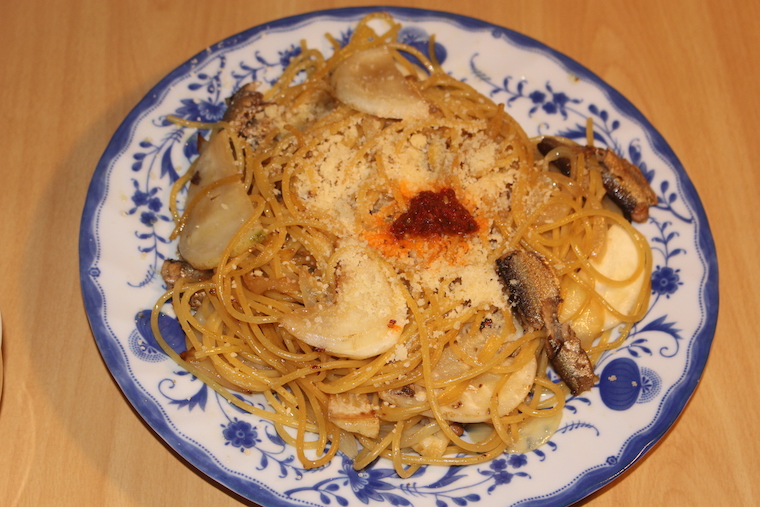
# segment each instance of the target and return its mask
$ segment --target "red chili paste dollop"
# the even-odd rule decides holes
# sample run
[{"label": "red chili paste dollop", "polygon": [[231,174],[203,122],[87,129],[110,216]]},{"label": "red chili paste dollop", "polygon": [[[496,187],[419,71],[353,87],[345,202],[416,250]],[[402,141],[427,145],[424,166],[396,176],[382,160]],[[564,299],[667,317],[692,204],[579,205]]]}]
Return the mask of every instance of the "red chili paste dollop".
[{"label": "red chili paste dollop", "polygon": [[453,189],[446,188],[437,192],[429,191],[422,191],[411,199],[408,210],[397,218],[391,225],[391,232],[397,240],[406,236],[427,237],[437,235],[462,235],[478,231],[478,225],[470,213],[458,200]]}]

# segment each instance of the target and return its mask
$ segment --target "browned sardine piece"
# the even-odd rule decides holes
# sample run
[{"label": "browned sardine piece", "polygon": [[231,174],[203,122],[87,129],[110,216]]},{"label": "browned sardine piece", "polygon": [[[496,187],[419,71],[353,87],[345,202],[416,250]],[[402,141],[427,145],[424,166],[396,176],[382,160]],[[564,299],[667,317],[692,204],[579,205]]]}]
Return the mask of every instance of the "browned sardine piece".
[{"label": "browned sardine piece", "polygon": [[229,122],[232,128],[255,149],[261,139],[267,135],[270,127],[269,122],[261,119],[260,114],[267,105],[262,94],[257,89],[257,84],[253,82],[245,85],[239,89],[230,97],[225,100],[228,106],[222,120]]},{"label": "browned sardine piece", "polygon": [[577,395],[591,388],[597,380],[591,362],[577,337],[569,325],[560,323],[558,317],[558,307],[561,301],[558,279],[553,271],[538,254],[516,249],[497,261],[497,271],[506,287],[513,310],[515,314],[527,331],[547,329],[545,347],[548,358],[557,373],[570,389],[573,395]]},{"label": "browned sardine piece", "polygon": [[[642,223],[647,220],[649,207],[658,204],[658,199],[642,172],[638,167],[606,148],[598,148],[590,146],[581,146],[567,139],[547,136],[538,143],[538,150],[544,155],[560,148],[569,149],[574,152],[584,152],[587,168],[597,167],[601,170],[602,181],[609,198],[618,205],[627,219]],[[552,162],[563,174],[568,175],[570,171],[570,161],[564,157],[560,157]]]},{"label": "browned sardine piece", "polygon": [[[162,265],[161,271],[161,275],[168,289],[172,289],[176,283],[180,278],[184,278],[187,283],[195,283],[210,279],[212,275],[211,271],[196,269],[186,261],[171,259],[166,259]],[[198,291],[190,298],[190,307],[197,310],[205,296],[205,291]]]},{"label": "browned sardine piece", "polygon": [[582,347],[580,340],[568,324],[560,324],[557,315],[557,306],[553,305],[550,309],[545,307],[545,312],[551,313],[547,323],[546,351],[550,361],[555,370],[570,389],[573,395],[577,395],[592,388],[598,379],[594,372],[591,362],[586,352]]}]

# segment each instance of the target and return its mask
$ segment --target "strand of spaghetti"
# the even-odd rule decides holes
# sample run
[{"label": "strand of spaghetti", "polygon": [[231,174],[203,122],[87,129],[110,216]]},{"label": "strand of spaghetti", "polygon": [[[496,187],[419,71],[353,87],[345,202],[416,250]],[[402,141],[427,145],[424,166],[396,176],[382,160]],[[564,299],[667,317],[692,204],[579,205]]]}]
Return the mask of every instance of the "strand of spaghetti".
[{"label": "strand of spaghetti", "polygon": [[[221,256],[216,270],[214,274],[214,279],[218,295],[221,301],[225,301],[225,305],[229,307],[226,294],[229,294],[229,280],[224,276],[234,268],[228,262],[231,252],[231,246],[237,244],[246,232],[246,226],[250,222],[247,222],[235,235],[228,246],[226,247]],[[254,268],[267,263],[276,255],[278,254],[287,237],[287,232],[284,228],[278,231],[278,235],[273,238],[271,232],[267,237],[268,242],[264,249],[256,257],[256,262],[253,264]],[[236,310],[232,309],[231,315],[239,315],[245,322],[248,317],[242,314]],[[252,269],[249,265],[246,269],[250,270]]]},{"label": "strand of spaghetti", "polygon": [[214,128],[218,123],[194,121],[178,117],[170,114],[166,116],[167,121],[183,127],[199,130],[209,130]]},{"label": "strand of spaghetti", "polygon": [[386,170],[384,157],[380,154],[376,154],[374,158],[377,166],[377,170],[380,177],[383,180],[388,184],[392,195],[396,203],[403,205],[406,201],[405,197],[404,197],[398,184],[394,182],[389,178]]},{"label": "strand of spaghetti", "polygon": [[404,468],[403,456],[400,443],[403,435],[403,430],[405,426],[409,424],[407,421],[398,421],[395,426],[393,432],[393,437],[391,443],[392,455],[392,459],[396,473],[403,479],[411,477],[420,467],[420,465],[411,465],[405,469]]},{"label": "strand of spaghetti", "polygon": [[597,268],[593,266],[589,260],[581,255],[582,251],[575,241],[571,240],[571,245],[576,254],[580,266],[591,280],[613,287],[621,287],[629,285],[641,275],[648,263],[646,256],[637,248],[638,263],[636,267],[630,275],[624,278],[618,279],[614,279],[607,276],[600,272]]},{"label": "strand of spaghetti", "polygon": [[294,240],[298,241],[309,254],[314,257],[316,264],[320,271],[325,272],[328,268],[328,260],[331,253],[331,242],[314,231],[310,228],[300,227],[288,227],[288,233]]},{"label": "strand of spaghetti", "polygon": [[236,282],[236,290],[241,293],[239,300],[245,301],[246,315],[251,310],[255,310],[256,312],[276,318],[280,315],[292,311],[295,305],[290,302],[280,300],[251,292],[241,287],[242,282]]},{"label": "strand of spaghetti", "polygon": [[[448,345],[452,351],[462,363],[474,368],[483,368],[488,365],[487,370],[498,367],[499,362],[496,356],[501,357],[509,357],[525,343],[533,338],[533,333],[526,334],[513,340],[509,340],[510,330],[506,325],[500,335],[492,335],[488,340],[485,346],[481,348],[477,357],[473,357],[461,348],[458,337],[455,335],[448,341]],[[500,369],[498,373],[508,373],[519,369],[512,366],[509,366],[504,369]],[[472,329],[476,329],[473,325]]]},{"label": "strand of spaghetti", "polygon": [[366,467],[381,455],[384,449],[388,447],[393,440],[395,429],[378,441],[371,441],[362,437],[361,435],[356,435],[362,445],[362,449],[355,459],[353,466],[355,470],[360,470]]},{"label": "strand of spaghetti", "polygon": [[518,406],[513,412],[508,415],[500,417],[501,424],[505,425],[511,428],[509,429],[510,437],[510,441],[516,441],[517,439],[515,431],[511,426],[518,425],[526,421],[532,416],[528,414],[520,412],[520,406]]},{"label": "strand of spaghetti", "polygon": [[[253,174],[252,179],[256,189],[267,202],[270,208],[271,212],[279,216],[283,214],[283,206],[279,203],[275,194],[275,189],[272,185],[263,160],[271,159],[274,155],[273,150],[262,150],[250,163],[250,172]],[[279,146],[292,142],[292,138],[288,137],[279,142]]]},{"label": "strand of spaghetti", "polygon": [[297,399],[289,390],[281,388],[273,388],[275,389],[267,390],[262,392],[267,402],[277,413],[292,414],[297,408]]},{"label": "strand of spaghetti", "polygon": [[[521,346],[534,338],[534,334],[529,333],[505,347],[501,350],[489,360],[458,375],[452,376],[446,379],[432,382],[429,385],[434,388],[441,388],[470,380],[484,373],[493,369],[502,363],[515,351]],[[518,358],[513,364],[514,370],[510,367],[508,370],[516,371],[527,363],[531,357],[521,352],[518,356]],[[506,367],[499,368],[503,371]]]},{"label": "strand of spaghetti", "polygon": [[324,66],[324,59],[320,52],[316,50],[302,49],[301,54],[293,58],[291,62],[271,88],[264,92],[264,98],[268,101],[277,101],[278,95],[286,93],[288,89],[297,87],[299,85],[291,86],[298,74],[310,68],[320,68]]},{"label": "strand of spaghetti", "polygon": [[169,208],[174,224],[178,223],[181,217],[181,214],[178,209],[178,199],[177,197],[179,193],[191,179],[194,174],[195,161],[190,167],[170,188],[169,203]]},{"label": "strand of spaghetti", "polygon": [[399,443],[400,448],[408,448],[415,444],[420,442],[427,437],[433,435],[439,431],[436,421],[431,421],[421,416],[416,416],[408,419],[401,436]]},{"label": "strand of spaghetti", "polygon": [[174,284],[172,300],[173,307],[178,320],[182,324],[185,331],[187,341],[189,341],[192,347],[198,350],[203,346],[195,332],[188,333],[187,330],[197,329],[202,334],[206,334],[210,335],[214,333],[205,327],[189,310],[189,300],[193,293],[209,289],[214,286],[208,282],[204,282],[192,284],[193,290],[184,291],[185,285],[185,278],[181,278]]},{"label": "strand of spaghetti", "polygon": [[357,205],[356,207],[358,216],[357,221],[359,225],[368,229],[372,227],[371,222],[373,222],[376,211],[374,207],[380,193],[380,182],[368,180],[361,185],[357,192]]},{"label": "strand of spaghetti", "polygon": [[281,189],[282,200],[285,207],[291,215],[301,217],[305,216],[306,208],[292,189],[292,183],[295,168],[293,164],[287,163],[284,167],[282,172]]},{"label": "strand of spaghetti", "polygon": [[277,220],[267,224],[267,227],[270,231],[277,230],[288,227],[297,227],[312,228],[320,230],[326,230],[325,224],[317,220],[306,218],[301,218],[285,216],[277,219]]},{"label": "strand of spaghetti", "polygon": [[231,295],[232,289],[232,281],[227,278],[224,278],[222,285],[216,285],[217,298],[225,309],[227,315],[231,318],[241,322],[245,322],[251,324],[263,324],[276,322],[280,314],[279,312],[275,312],[263,305],[256,305],[255,303],[251,305],[264,312],[264,315],[249,315],[238,310],[235,306],[239,305],[238,300]]},{"label": "strand of spaghetti", "polygon": [[587,258],[581,256],[581,250],[571,241],[576,252],[579,257],[584,269],[590,273],[594,279],[611,286],[620,286],[627,285],[629,280],[637,279],[643,271],[651,265],[651,250],[649,249],[644,236],[633,228],[627,222],[622,226],[628,233],[633,241],[637,251],[637,257],[639,261],[635,270],[627,279],[619,280],[610,278],[597,270],[590,262]]},{"label": "strand of spaghetti", "polygon": [[305,451],[305,438],[307,431],[307,421],[306,398],[297,382],[293,384],[291,390],[297,401],[298,410],[297,415],[297,424],[296,428],[297,432],[295,442],[296,451],[300,461],[306,469],[316,468],[313,460],[307,458]]},{"label": "strand of spaghetti", "polygon": [[[241,182],[246,180],[245,174],[246,172],[246,152],[250,151],[250,147],[245,139],[238,135],[237,132],[228,125],[226,124],[224,128],[227,133],[232,149],[233,160],[238,172],[242,175]],[[248,188],[246,185],[246,191]]]},{"label": "strand of spaghetti", "polygon": [[[553,222],[535,226],[535,232],[540,234],[562,226],[567,225],[584,218],[597,217],[603,217],[624,227],[628,225],[631,229],[635,231],[627,220],[619,214],[603,208],[584,208],[575,212]],[[559,202],[571,205],[575,208],[577,203],[576,201],[567,201],[563,200]]]},{"label": "strand of spaghetti", "polygon": [[[615,318],[623,322],[635,322],[642,319],[647,310],[647,303],[649,299],[649,291],[647,290],[651,282],[645,279],[641,290],[635,304],[631,315],[627,315],[614,308],[605,298],[601,296],[589,282],[577,273],[568,273],[566,276],[570,277],[573,281],[582,287],[592,299],[601,305]],[[644,265],[649,267],[650,261],[646,260]]]},{"label": "strand of spaghetti", "polygon": [[306,353],[294,353],[280,346],[264,333],[260,326],[252,326],[252,339],[248,343],[255,353],[266,359],[267,364],[276,369],[284,375],[290,372],[289,368],[288,361],[300,364],[318,360],[318,354],[314,352]]},{"label": "strand of spaghetti", "polygon": [[[583,187],[582,183],[562,173],[546,170],[544,173],[546,177],[552,181],[557,187],[561,188],[562,192],[567,193],[574,199],[585,197],[587,192]],[[548,163],[549,155],[544,158],[544,162]]]},{"label": "strand of spaghetti", "polygon": [[491,398],[489,406],[490,416],[490,420],[494,430],[502,441],[511,444],[514,442],[514,438],[510,433],[506,418],[501,415],[499,410],[500,394],[509,378],[508,376],[503,376],[496,384],[494,387],[494,394]]},{"label": "strand of spaghetti", "polygon": [[421,362],[421,354],[418,350],[402,362],[394,362],[393,364],[398,366],[393,369],[389,369],[384,373],[376,375],[369,381],[360,386],[355,387],[351,392],[362,393],[373,393],[379,390],[393,390],[417,382],[422,379],[422,372],[420,368]]},{"label": "strand of spaghetti", "polygon": [[[306,396],[302,390],[300,381],[291,387],[298,401],[298,406],[303,408],[298,409],[298,420],[297,433],[295,441],[295,446],[299,459],[306,469],[318,468],[323,466],[331,460],[338,451],[340,437],[339,433],[333,425],[327,425],[326,421],[321,412],[320,404],[316,403],[310,403],[307,405]],[[309,424],[307,419],[308,415],[306,406],[310,406],[315,410],[317,431],[308,431]],[[305,450],[310,448],[316,450],[317,454],[323,455],[313,460],[306,457]],[[307,432],[319,435],[317,441],[309,444],[305,439]],[[332,441],[334,445],[325,453],[324,450],[328,441]]]},{"label": "strand of spaghetti", "polygon": [[[413,46],[396,42],[386,43],[386,47],[394,49],[400,52],[406,53],[416,58],[425,70],[429,73],[434,73],[435,68],[426,55]],[[396,61],[405,67],[408,73],[416,76],[417,73],[415,67],[404,57],[399,55]]]},{"label": "strand of spaghetti", "polygon": [[442,68],[438,60],[437,55],[435,50],[436,46],[436,34],[431,34],[428,40],[428,53],[430,56],[430,62],[433,68],[433,72],[442,72]]},{"label": "strand of spaghetti", "polygon": [[[291,109],[297,109],[307,104],[310,100],[314,100],[314,96],[318,96],[322,94],[327,95],[332,94],[332,87],[324,81],[310,79],[301,85],[300,86],[300,90],[293,86],[293,91],[297,90],[300,92],[287,97],[282,97],[288,100],[288,104]],[[295,94],[295,98],[291,96]],[[317,67],[312,67],[313,69]]]},{"label": "strand of spaghetti", "polygon": [[[224,360],[218,356],[209,357],[219,373],[225,378],[234,384],[248,390],[257,391],[263,391],[270,382],[265,372],[248,366],[238,362],[237,367],[228,363],[235,362],[231,356],[226,356]],[[218,340],[204,334],[204,342],[200,347],[195,349],[202,351],[207,348],[216,344]],[[233,327],[227,329],[235,330],[235,334],[241,334],[241,328],[232,322]],[[217,338],[224,342],[228,337],[216,334]],[[225,317],[224,313],[217,313],[223,321]],[[238,341],[236,337],[234,341]]]},{"label": "strand of spaghetti", "polygon": [[228,362],[233,358],[229,356],[222,357],[218,355],[208,356],[219,375],[233,384],[248,392],[260,392],[268,389],[268,379],[264,376],[257,375],[254,371],[242,371]]},{"label": "strand of spaghetti", "polygon": [[536,351],[539,347],[539,344],[541,340],[540,333],[537,332],[527,333],[533,337],[525,343],[519,351],[517,357],[512,358],[512,361],[502,365],[495,365],[489,372],[499,375],[504,375],[517,372],[523,369],[531,360],[535,358]]},{"label": "strand of spaghetti", "polygon": [[390,349],[372,360],[361,368],[352,370],[350,373],[337,380],[325,383],[324,381],[316,386],[323,392],[333,394],[345,392],[353,388],[366,382],[375,375],[376,372],[385,365],[394,353],[394,349]]},{"label": "strand of spaghetti", "polygon": [[619,335],[617,339],[613,341],[608,341],[604,343],[600,343],[590,348],[588,352],[591,355],[598,356],[606,350],[616,349],[625,342],[634,323],[626,323],[618,327]]},{"label": "strand of spaghetti", "polygon": [[[463,449],[478,453],[477,446],[463,440],[453,432],[441,411],[436,392],[428,388],[427,398],[430,409],[444,434],[450,440]],[[434,385],[432,370],[433,366],[430,353],[431,343],[430,337],[427,329],[423,322],[419,322],[419,315],[414,315],[418,320],[418,324],[420,328],[420,341],[422,353],[422,366],[425,385],[431,386]]]},{"label": "strand of spaghetti", "polygon": [[[491,335],[487,338],[486,345],[474,356],[463,349],[462,340],[459,340],[459,333],[451,336],[447,342],[447,345],[457,358],[458,361],[471,367],[481,366],[484,363],[483,358],[488,358],[491,353],[496,353],[499,346],[507,341],[508,336],[504,334],[504,330],[498,335]],[[483,324],[482,315],[477,316],[481,317],[479,322],[473,322],[473,324],[468,332],[468,342],[475,334],[480,332],[480,325],[476,327],[474,324]]]},{"label": "strand of spaghetti", "polygon": [[[507,244],[506,250],[512,250],[529,235],[530,229],[536,221],[541,215],[542,215],[549,203],[545,203],[534,211],[518,224],[517,229],[512,232],[508,235],[509,239],[506,244]],[[515,221],[518,217],[515,216],[513,208],[513,213],[511,216]]]},{"label": "strand of spaghetti", "polygon": [[200,359],[213,355],[220,355],[232,353],[236,353],[240,350],[238,346],[236,346],[229,344],[222,345],[210,347],[205,347],[203,350],[196,352],[196,357]]},{"label": "strand of spaghetti", "polygon": [[[311,407],[320,429],[317,440],[317,454],[322,454],[322,456],[312,462],[315,468],[323,466],[330,462],[338,451],[340,443],[340,432],[336,426],[328,422],[325,414],[326,408],[326,399],[318,399],[323,395],[319,391],[313,388],[313,384],[303,381],[299,381],[309,399],[309,406]],[[331,444],[329,449],[325,452],[328,444]]]},{"label": "strand of spaghetti", "polygon": [[[165,293],[157,302],[154,306],[151,318],[151,327],[157,342],[164,352],[173,360],[207,385],[233,405],[257,416],[262,417],[284,424],[289,424],[291,420],[278,414],[273,414],[264,410],[254,407],[234,396],[226,389],[221,386],[213,379],[208,376],[191,364],[183,360],[165,341],[160,331],[158,324],[158,316],[163,305],[174,295],[172,290]],[[186,334],[191,330],[185,329]]]},{"label": "strand of spaghetti", "polygon": [[[292,427],[290,426],[278,423],[274,423],[275,429],[278,435],[285,443],[293,448],[297,448],[299,444],[297,437],[294,437],[287,429]],[[312,450],[317,448],[317,441],[303,441],[301,444],[305,450]],[[318,428],[315,425],[312,430],[317,432]]]},{"label": "strand of spaghetti", "polygon": [[[287,374],[282,376],[272,383],[273,386],[278,386],[285,385],[297,379],[302,378],[312,373],[316,370],[323,372],[345,368],[351,370],[362,368],[367,364],[367,360],[355,360],[339,359],[331,361],[308,364]],[[323,392],[328,392],[333,393],[333,391],[323,389],[324,382],[314,384]],[[343,392],[343,391],[336,390],[334,393]]]},{"label": "strand of spaghetti", "polygon": [[556,384],[546,379],[538,377],[534,380],[536,385],[547,389],[553,394],[551,401],[541,400],[539,396],[533,396],[537,401],[537,405],[542,406],[549,403],[553,405],[549,408],[532,407],[520,402],[518,406],[518,410],[523,413],[535,417],[545,417],[555,415],[562,410],[564,406],[565,392],[562,388],[562,384]]},{"label": "strand of spaghetti", "polygon": [[[455,448],[450,451],[447,450],[447,454],[456,454],[451,457],[442,456],[440,457],[427,457],[416,455],[405,454],[402,461],[406,464],[433,465],[444,466],[465,466],[478,464],[490,461],[504,453],[508,446],[508,443],[499,440],[498,444],[491,449],[478,454],[463,456],[457,454],[458,449]],[[386,459],[393,459],[388,451],[379,454]],[[363,443],[365,439],[359,439]]]}]

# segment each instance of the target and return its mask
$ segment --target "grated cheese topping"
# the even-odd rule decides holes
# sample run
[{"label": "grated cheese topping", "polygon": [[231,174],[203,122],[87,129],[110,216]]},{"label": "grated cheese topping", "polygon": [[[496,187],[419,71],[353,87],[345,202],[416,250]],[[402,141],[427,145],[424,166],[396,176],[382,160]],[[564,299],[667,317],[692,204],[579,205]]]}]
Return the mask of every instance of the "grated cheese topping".
[{"label": "grated cheese topping", "polygon": [[[390,127],[377,133],[377,118],[357,116],[352,122],[317,143],[309,154],[309,169],[296,174],[293,187],[299,199],[310,209],[331,220],[343,238],[360,238],[383,255],[406,281],[415,297],[433,291],[442,296],[460,299],[469,306],[507,308],[507,302],[491,256],[494,249],[504,241],[489,217],[507,212],[509,205],[509,187],[515,181],[517,162],[515,154],[501,152],[487,131],[486,122],[477,123],[474,128],[429,128],[409,133]],[[407,201],[422,190],[434,190],[445,186],[454,188],[458,198],[479,223],[482,232],[465,236],[433,238],[416,241],[396,240],[387,233],[388,219],[370,219],[388,202],[392,202],[392,188],[399,189]],[[361,201],[368,189],[377,191],[378,197],[370,202]]]}]

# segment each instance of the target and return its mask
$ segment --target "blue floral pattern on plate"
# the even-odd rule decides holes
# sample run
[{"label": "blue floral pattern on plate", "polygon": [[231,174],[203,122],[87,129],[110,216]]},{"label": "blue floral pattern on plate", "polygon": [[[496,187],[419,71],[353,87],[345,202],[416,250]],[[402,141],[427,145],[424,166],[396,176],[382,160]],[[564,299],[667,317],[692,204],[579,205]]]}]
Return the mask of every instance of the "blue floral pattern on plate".
[{"label": "blue floral pattern on plate", "polygon": [[[83,215],[80,236],[80,272],[84,298],[93,333],[109,370],[139,414],[167,443],[203,473],[241,495],[263,505],[364,505],[381,502],[404,506],[556,505],[574,503],[616,477],[656,443],[675,421],[698,382],[707,359],[716,322],[718,298],[715,251],[706,216],[690,180],[664,139],[627,100],[584,67],[538,42],[504,28],[447,13],[401,8],[386,9],[405,24],[398,39],[427,51],[429,35],[436,34],[435,55],[449,72],[505,105],[531,135],[551,133],[583,141],[587,119],[593,120],[596,143],[610,147],[639,165],[658,194],[659,202],[640,229],[649,239],[655,256],[650,309],[623,346],[602,356],[598,365],[601,381],[592,391],[568,400],[562,425],[547,446],[525,455],[505,455],[488,463],[464,467],[427,467],[405,481],[396,477],[390,464],[380,460],[364,471],[354,471],[349,460],[341,456],[324,468],[306,471],[270,423],[235,407],[169,360],[154,340],[148,322],[150,308],[164,289],[158,273],[163,260],[176,254],[176,246],[168,239],[172,226],[166,203],[170,186],[196,155],[196,132],[167,121],[169,114],[193,121],[217,121],[224,112],[224,98],[251,79],[269,86],[300,48],[301,38],[329,53],[324,33],[330,32],[340,41],[347,41],[357,20],[372,9],[350,8],[306,14],[255,27],[206,49],[168,75],[140,102],[119,127],[94,173]],[[159,324],[176,352],[185,347],[180,328],[171,315],[161,315]],[[247,403],[266,409],[262,398],[240,397]]]}]

